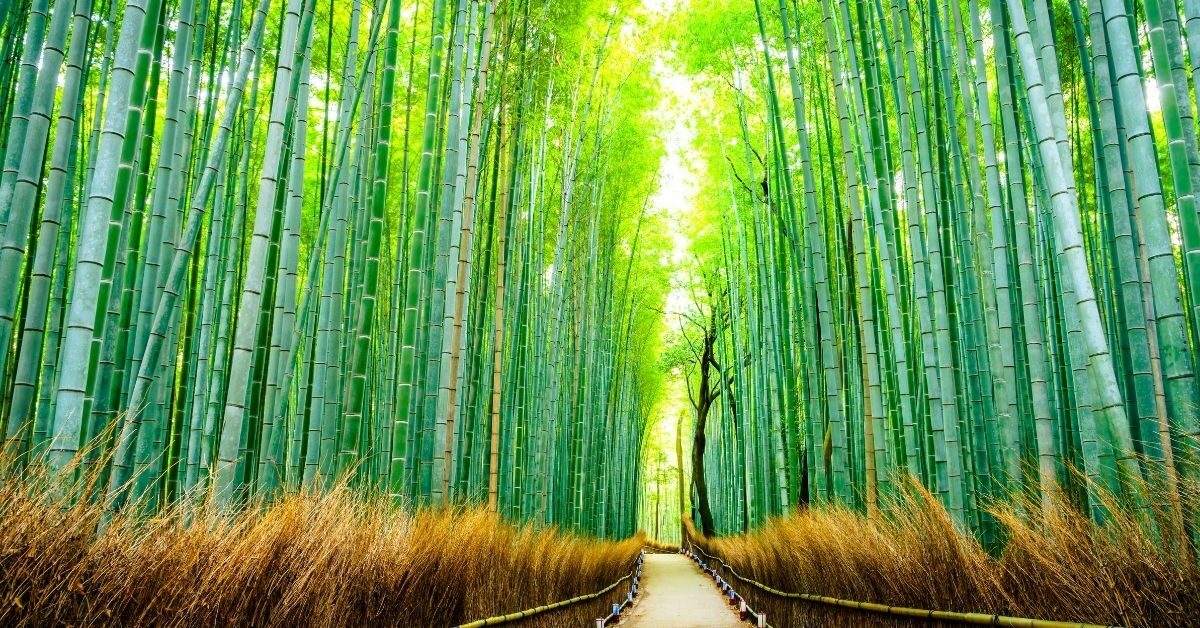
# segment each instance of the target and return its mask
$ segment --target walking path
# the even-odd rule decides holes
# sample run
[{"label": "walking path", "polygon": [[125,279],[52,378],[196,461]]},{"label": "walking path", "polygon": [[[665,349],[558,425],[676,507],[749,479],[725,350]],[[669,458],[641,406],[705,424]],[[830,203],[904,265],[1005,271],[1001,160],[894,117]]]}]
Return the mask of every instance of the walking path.
[{"label": "walking path", "polygon": [[678,554],[646,554],[641,585],[642,591],[635,606],[619,625],[623,627],[659,628],[745,628],[748,624],[739,620],[735,611],[729,606],[712,580],[704,575],[686,556]]}]

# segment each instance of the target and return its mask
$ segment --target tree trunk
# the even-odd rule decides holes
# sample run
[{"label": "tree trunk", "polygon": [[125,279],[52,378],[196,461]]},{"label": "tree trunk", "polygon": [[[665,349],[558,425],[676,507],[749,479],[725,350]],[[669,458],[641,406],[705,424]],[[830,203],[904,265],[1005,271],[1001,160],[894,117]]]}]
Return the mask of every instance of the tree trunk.
[{"label": "tree trunk", "polygon": [[704,457],[706,446],[705,432],[708,415],[714,402],[721,392],[719,386],[714,384],[712,378],[712,369],[716,364],[714,357],[714,347],[716,339],[716,312],[715,307],[710,316],[710,323],[705,332],[705,341],[700,367],[700,386],[699,395],[696,401],[696,421],[693,434],[693,448],[692,452],[693,480],[696,490],[697,509],[699,514],[701,530],[705,536],[714,536],[715,530],[708,492],[704,466]]},{"label": "tree trunk", "polygon": [[681,541],[686,538],[686,527],[683,522],[687,516],[686,502],[685,497],[685,477],[683,466],[683,450],[682,446],[683,416],[681,413],[677,424],[676,437],[676,457],[678,476],[678,482],[679,504]]}]

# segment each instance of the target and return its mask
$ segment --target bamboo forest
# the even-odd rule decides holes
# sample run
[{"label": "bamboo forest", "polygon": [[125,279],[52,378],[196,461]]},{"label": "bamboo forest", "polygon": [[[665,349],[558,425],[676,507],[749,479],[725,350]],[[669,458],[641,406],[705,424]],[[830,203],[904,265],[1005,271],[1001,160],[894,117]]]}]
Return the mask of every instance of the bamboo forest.
[{"label": "bamboo forest", "polygon": [[841,626],[1197,626],[1200,606],[1200,0],[0,0],[0,625],[13,626]]}]

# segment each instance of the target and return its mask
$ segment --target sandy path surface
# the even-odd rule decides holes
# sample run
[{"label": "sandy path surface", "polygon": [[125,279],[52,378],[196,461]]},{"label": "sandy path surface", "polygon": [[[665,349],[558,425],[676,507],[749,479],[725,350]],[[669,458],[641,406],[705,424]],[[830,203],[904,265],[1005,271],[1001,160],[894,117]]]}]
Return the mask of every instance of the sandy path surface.
[{"label": "sandy path surface", "polygon": [[712,580],[704,575],[686,556],[675,554],[646,554],[643,570],[642,590],[637,603],[619,625],[624,627],[659,628],[743,628],[749,624],[739,620],[736,613],[729,606]]}]

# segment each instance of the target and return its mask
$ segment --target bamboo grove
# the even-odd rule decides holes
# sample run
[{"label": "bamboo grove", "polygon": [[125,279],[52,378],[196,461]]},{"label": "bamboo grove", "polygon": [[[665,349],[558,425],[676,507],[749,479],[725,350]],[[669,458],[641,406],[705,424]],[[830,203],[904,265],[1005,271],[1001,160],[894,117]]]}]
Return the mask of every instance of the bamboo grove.
[{"label": "bamboo grove", "polygon": [[712,102],[701,131],[709,180],[703,194],[709,220],[696,230],[706,252],[693,281],[702,289],[701,311],[712,312],[714,404],[702,458],[708,493],[694,495],[699,523],[709,508],[716,533],[743,530],[798,505],[836,502],[871,513],[887,507],[913,477],[938,496],[956,522],[988,543],[1000,540],[988,507],[1010,497],[1048,505],[1059,490],[1099,522],[1111,508],[1151,509],[1195,526],[1194,504],[1182,503],[1174,487],[1196,480],[1198,443],[1196,355],[1200,290],[1200,220],[1195,197],[1200,177],[1195,115],[1200,63],[1200,4],[1186,0],[882,0],[759,0],[744,3],[696,2],[684,30],[683,63],[706,79]]},{"label": "bamboo grove", "polygon": [[626,43],[639,26],[618,7],[530,0],[352,0],[18,0],[0,5],[0,144],[5,148],[0,197],[0,396],[8,458],[31,473],[42,468],[81,481],[80,499],[156,510],[211,498],[220,509],[342,482],[418,504],[483,503],[507,516],[613,537],[633,534],[642,435],[659,383],[652,359],[658,301],[659,220],[645,211],[656,151],[643,131],[649,103],[636,88],[647,80]]}]

